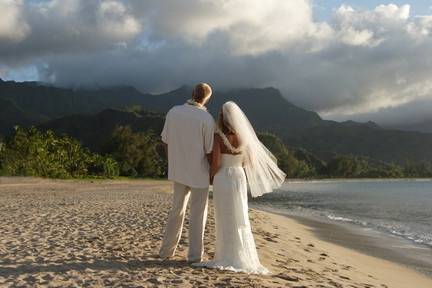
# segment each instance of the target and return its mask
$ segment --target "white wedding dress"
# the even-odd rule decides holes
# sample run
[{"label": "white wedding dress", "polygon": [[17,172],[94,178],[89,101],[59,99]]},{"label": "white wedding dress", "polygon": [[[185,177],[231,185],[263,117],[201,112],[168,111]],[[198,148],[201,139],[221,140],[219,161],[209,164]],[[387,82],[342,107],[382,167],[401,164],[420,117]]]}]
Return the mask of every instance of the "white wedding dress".
[{"label": "white wedding dress", "polygon": [[221,154],[221,166],[214,178],[213,189],[213,199],[215,210],[216,234],[215,255],[213,260],[194,264],[196,266],[221,269],[254,274],[267,274],[270,272],[260,263],[251,229],[248,212],[247,182],[245,172],[242,166],[244,161],[244,155]]},{"label": "white wedding dress", "polygon": [[271,192],[282,185],[287,175],[278,168],[276,158],[259,140],[251,124],[241,109],[233,101],[228,101],[222,107],[222,118],[225,125],[235,132],[240,145],[234,148],[221,129],[215,130],[220,136],[225,146],[232,154],[221,154],[221,165],[214,178],[213,185],[213,199],[215,210],[216,234],[215,255],[213,260],[194,264],[196,266],[214,268],[256,274],[266,274],[270,272],[260,263],[253,236],[248,216],[248,201],[247,192],[249,186],[252,197],[258,197]]}]

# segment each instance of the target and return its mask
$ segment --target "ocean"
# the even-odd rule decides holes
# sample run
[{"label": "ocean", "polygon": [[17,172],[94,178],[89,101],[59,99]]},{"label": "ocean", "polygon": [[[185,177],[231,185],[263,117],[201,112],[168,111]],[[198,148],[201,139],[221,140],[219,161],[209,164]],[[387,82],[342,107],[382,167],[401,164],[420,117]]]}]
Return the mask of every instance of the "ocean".
[{"label": "ocean", "polygon": [[[432,271],[432,180],[321,180],[317,181],[288,181],[277,191],[252,200],[251,205],[260,208],[269,208],[287,215],[312,219],[340,225],[360,231],[362,235],[382,234],[381,242],[386,242],[384,235],[388,235],[393,249],[401,254],[409,252],[411,259],[417,255],[427,261],[430,257],[431,264],[422,264],[427,271]],[[404,248],[412,248],[410,251]],[[398,239],[402,241],[393,241]]]}]

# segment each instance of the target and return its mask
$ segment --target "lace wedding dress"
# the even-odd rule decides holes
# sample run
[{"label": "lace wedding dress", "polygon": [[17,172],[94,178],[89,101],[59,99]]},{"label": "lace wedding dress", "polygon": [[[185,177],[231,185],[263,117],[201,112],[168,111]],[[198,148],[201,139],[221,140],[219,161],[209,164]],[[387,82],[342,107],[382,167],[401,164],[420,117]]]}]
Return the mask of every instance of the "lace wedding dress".
[{"label": "lace wedding dress", "polygon": [[193,266],[199,266],[256,274],[266,274],[270,272],[260,264],[249,220],[248,213],[247,183],[245,173],[242,166],[244,160],[242,154],[238,155],[222,154],[220,171],[214,176],[213,191],[213,199],[215,210],[216,234],[215,255],[212,261],[198,263]]}]

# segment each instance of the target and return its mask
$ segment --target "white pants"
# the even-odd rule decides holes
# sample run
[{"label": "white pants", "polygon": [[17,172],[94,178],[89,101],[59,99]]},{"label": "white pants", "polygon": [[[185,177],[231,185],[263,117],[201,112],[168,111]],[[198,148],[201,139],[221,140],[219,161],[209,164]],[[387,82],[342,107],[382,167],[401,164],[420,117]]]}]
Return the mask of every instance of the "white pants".
[{"label": "white pants", "polygon": [[204,233],[207,216],[208,198],[209,188],[192,188],[180,183],[174,182],[174,186],[173,205],[168,217],[164,238],[161,246],[159,254],[161,258],[172,257],[174,254],[181,237],[183,224],[190,195],[191,195],[191,206],[189,234],[189,247],[188,260],[194,262],[200,262],[202,258],[204,249]]}]

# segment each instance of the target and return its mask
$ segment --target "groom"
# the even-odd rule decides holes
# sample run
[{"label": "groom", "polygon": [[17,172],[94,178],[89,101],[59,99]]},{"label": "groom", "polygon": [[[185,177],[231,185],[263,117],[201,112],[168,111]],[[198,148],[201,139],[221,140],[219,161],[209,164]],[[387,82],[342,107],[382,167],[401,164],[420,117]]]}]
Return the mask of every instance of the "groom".
[{"label": "groom", "polygon": [[180,239],[188,201],[191,196],[191,208],[189,234],[189,245],[188,262],[198,262],[202,261],[204,232],[207,216],[208,195],[209,187],[209,166],[214,137],[214,120],[205,107],[212,94],[212,88],[207,83],[200,83],[194,89],[191,100],[183,105],[173,107],[166,116],[165,124],[161,135],[168,154],[168,179],[174,182],[173,205],[168,217],[167,224],[159,255],[163,260],[174,256],[176,248]]}]

